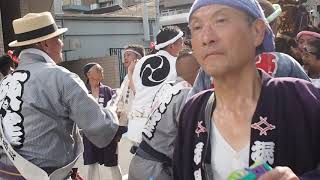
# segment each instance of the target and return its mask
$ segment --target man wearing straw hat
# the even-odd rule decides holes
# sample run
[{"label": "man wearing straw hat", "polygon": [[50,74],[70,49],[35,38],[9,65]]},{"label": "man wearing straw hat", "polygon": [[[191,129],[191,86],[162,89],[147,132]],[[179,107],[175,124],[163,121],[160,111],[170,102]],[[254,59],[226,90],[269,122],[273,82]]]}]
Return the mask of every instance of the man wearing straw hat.
[{"label": "man wearing straw hat", "polygon": [[[0,160],[0,167],[7,169],[12,169],[12,163],[18,170],[25,179],[65,179],[69,177],[69,173],[77,159],[81,154],[83,149],[81,139],[77,130],[76,124],[81,128],[88,139],[99,147],[103,147],[109,144],[118,130],[118,126],[113,120],[117,120],[113,114],[107,109],[100,109],[93,96],[89,95],[85,85],[77,75],[55,64],[62,61],[62,52],[63,44],[59,36],[68,30],[65,28],[58,29],[56,24],[52,16],[49,12],[31,13],[23,17],[13,21],[13,28],[17,39],[9,44],[10,47],[20,47],[22,50],[19,57],[20,63],[15,72],[5,78],[1,83],[0,89],[1,117],[2,126],[0,126],[1,133],[0,142],[7,156],[11,161]],[[14,177],[6,177],[8,174],[0,174],[7,179],[11,179]]]}]

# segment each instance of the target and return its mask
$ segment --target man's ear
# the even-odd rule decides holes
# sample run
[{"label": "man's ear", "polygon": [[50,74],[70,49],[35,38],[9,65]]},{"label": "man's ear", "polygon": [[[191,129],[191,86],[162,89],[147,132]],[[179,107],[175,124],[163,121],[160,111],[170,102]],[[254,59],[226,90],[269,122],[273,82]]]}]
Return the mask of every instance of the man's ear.
[{"label": "man's ear", "polygon": [[252,26],[253,30],[252,28],[254,39],[254,43],[256,47],[260,46],[263,42],[265,34],[266,26],[265,22],[261,19],[257,19],[253,22]]},{"label": "man's ear", "polygon": [[45,51],[47,48],[48,47],[46,41],[42,41],[37,44],[39,45],[41,49]]}]

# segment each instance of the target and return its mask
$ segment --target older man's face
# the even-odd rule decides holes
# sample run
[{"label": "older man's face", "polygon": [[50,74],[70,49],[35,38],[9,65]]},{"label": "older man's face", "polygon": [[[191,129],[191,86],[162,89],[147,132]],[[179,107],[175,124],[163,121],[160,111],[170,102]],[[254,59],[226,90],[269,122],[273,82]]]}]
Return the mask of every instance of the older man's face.
[{"label": "older man's face", "polygon": [[62,41],[59,36],[52,38],[45,41],[45,45],[46,44],[44,49],[49,56],[50,57],[51,57],[56,64],[61,63],[63,60],[62,54],[62,50],[64,45]]},{"label": "older man's face", "polygon": [[215,76],[219,76],[236,70],[250,63],[254,63],[255,51],[256,47],[260,45],[263,39],[265,27],[261,20],[259,30],[261,32],[257,32],[256,21],[252,23],[249,23],[247,15],[242,11],[223,5],[209,5],[199,9],[192,14],[190,21],[190,26],[192,37],[192,45],[198,62],[208,74]]}]

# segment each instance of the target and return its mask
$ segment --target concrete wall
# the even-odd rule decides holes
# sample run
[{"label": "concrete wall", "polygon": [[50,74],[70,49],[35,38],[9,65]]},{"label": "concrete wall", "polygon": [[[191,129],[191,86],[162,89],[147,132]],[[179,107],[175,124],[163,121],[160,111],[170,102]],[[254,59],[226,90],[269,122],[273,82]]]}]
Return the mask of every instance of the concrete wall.
[{"label": "concrete wall", "polygon": [[120,86],[120,81],[119,70],[118,65],[119,67],[118,59],[114,56],[107,56],[105,57],[85,59],[84,59],[73,61],[63,62],[61,65],[73,72],[79,75],[81,79],[85,82],[86,80],[83,73],[82,69],[84,65],[90,62],[95,62],[100,64],[104,69],[104,77],[103,84],[110,86],[112,88],[119,88]]},{"label": "concrete wall", "polygon": [[[64,38],[65,50],[68,50],[65,54],[65,60],[67,61],[87,58],[96,57],[101,57],[109,55],[109,48],[122,48],[128,44],[133,43],[143,45],[148,48],[150,41],[144,41],[143,27],[142,18],[127,18],[105,17],[93,17],[89,16],[85,17],[76,17],[56,16],[57,23],[64,27],[67,27],[69,30],[65,34]],[[76,45],[76,48],[70,47]],[[149,31],[152,33],[152,30]]]}]

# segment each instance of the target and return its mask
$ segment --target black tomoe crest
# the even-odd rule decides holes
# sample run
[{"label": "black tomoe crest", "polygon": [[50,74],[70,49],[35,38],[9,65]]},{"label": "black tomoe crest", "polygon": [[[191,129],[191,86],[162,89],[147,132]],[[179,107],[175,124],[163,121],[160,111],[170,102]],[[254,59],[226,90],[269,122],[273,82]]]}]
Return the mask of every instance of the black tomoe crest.
[{"label": "black tomoe crest", "polygon": [[141,68],[140,75],[140,76],[142,80],[142,84],[149,87],[156,86],[160,84],[166,80],[169,74],[170,70],[170,64],[168,60],[165,56],[154,56],[149,58],[143,63],[143,64]]}]

